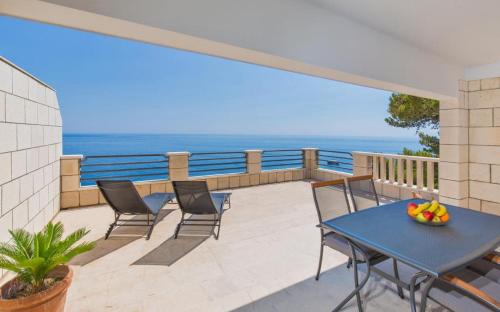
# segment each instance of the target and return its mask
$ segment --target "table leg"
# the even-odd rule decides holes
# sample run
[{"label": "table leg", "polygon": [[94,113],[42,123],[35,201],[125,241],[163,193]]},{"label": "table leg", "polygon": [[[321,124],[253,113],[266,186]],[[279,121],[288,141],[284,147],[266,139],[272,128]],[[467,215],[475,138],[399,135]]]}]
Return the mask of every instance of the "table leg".
[{"label": "table leg", "polygon": [[[357,296],[357,303],[359,312],[363,312],[360,295],[360,291],[364,286],[367,282],[369,278],[371,270],[370,269],[370,265],[368,257],[356,244],[348,240],[352,251],[353,257],[353,262],[355,285],[355,289],[339,304],[333,309],[333,312],[336,312],[341,310],[345,304],[346,304],[355,296]],[[367,266],[367,270],[365,278],[358,284],[358,272],[357,267],[358,263],[358,259],[357,259],[355,247],[359,250],[363,257]]]},{"label": "table leg", "polygon": [[410,304],[411,312],[416,312],[416,308],[415,291],[417,279],[422,277],[426,277],[428,276],[427,273],[423,272],[418,272],[412,276],[410,283]]}]

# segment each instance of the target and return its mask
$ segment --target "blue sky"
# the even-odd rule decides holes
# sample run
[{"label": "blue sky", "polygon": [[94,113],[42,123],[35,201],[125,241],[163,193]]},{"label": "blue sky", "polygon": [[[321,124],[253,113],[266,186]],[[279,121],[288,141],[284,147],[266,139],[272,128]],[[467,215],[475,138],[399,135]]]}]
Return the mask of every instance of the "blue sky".
[{"label": "blue sky", "polygon": [[384,121],[390,92],[362,87],[188,52],[6,17],[0,17],[0,32],[2,36],[0,54],[54,87],[57,91],[63,119],[65,133],[207,133],[230,134],[280,134],[415,137],[414,131],[389,127]]}]

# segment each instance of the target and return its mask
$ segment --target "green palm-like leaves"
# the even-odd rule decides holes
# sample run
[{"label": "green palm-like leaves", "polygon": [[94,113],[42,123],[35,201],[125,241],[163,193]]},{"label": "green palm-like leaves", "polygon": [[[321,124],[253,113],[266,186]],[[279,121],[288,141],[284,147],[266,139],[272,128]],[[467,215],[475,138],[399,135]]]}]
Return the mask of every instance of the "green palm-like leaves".
[{"label": "green palm-like leaves", "polygon": [[78,241],[84,237],[89,231],[83,228],[72,233],[63,239],[64,226],[59,222],[55,224],[50,223],[40,232],[32,234],[22,229],[17,229],[10,232],[13,244],[0,243],[0,267],[7,270],[17,273],[19,278],[24,282],[31,285],[35,291],[41,287],[49,272],[59,265],[67,263],[74,257],[79,254],[89,251],[94,247],[94,243],[90,243],[86,242],[75,245]]}]

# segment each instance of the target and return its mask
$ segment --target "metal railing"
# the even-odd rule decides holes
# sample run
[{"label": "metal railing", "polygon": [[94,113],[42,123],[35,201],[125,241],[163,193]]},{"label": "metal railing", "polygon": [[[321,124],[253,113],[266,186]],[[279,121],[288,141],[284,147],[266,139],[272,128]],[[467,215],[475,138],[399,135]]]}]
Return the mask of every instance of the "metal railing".
[{"label": "metal railing", "polygon": [[317,154],[318,166],[320,168],[338,171],[352,173],[353,169],[353,161],[352,154],[348,152],[343,151],[327,150],[323,150],[319,149]]},{"label": "metal railing", "polygon": [[197,176],[234,173],[243,173],[247,171],[246,160],[246,153],[241,151],[235,152],[230,151],[228,152],[195,152],[190,154],[189,159],[189,176]]},{"label": "metal railing", "polygon": [[126,155],[95,155],[85,156],[82,160],[80,166],[80,180],[82,185],[93,185],[98,179],[129,179],[133,181],[154,180],[159,180],[168,179],[168,158],[163,154],[130,154]]},{"label": "metal railing", "polygon": [[263,150],[261,164],[262,170],[286,169],[287,168],[303,168],[303,151],[300,149],[273,149],[271,150]]}]

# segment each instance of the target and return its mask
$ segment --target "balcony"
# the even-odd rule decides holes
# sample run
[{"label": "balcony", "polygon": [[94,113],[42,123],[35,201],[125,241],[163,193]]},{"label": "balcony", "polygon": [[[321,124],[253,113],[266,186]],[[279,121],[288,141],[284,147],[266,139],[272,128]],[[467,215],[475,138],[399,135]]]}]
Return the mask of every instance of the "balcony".
[{"label": "balcony", "polygon": [[[319,252],[319,230],[314,226],[318,223],[309,181],[290,181],[290,182],[248,187],[232,190],[232,208],[225,213],[219,241],[204,236],[212,229],[183,229],[178,239],[173,241],[174,228],[181,216],[176,204],[168,205],[164,210],[164,216],[155,229],[150,240],[146,241],[141,235],[147,232],[145,228],[121,228],[105,242],[102,238],[113,218],[112,210],[106,206],[70,209],[61,212],[55,219],[62,221],[68,229],[86,226],[92,229],[88,239],[97,240],[97,249],[74,260],[75,278],[68,299],[68,311],[151,311],[155,310],[188,311],[329,311],[346,296],[353,286],[352,272],[345,267],[346,257],[332,250],[325,251],[322,277],[318,282],[314,280]],[[409,309],[408,302],[399,298],[393,286],[377,277],[372,277],[363,294],[368,306],[375,311],[400,311]],[[345,311],[356,311],[355,301],[350,302]]]}]

